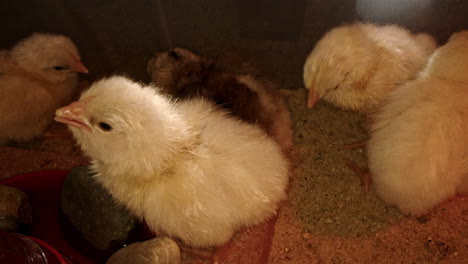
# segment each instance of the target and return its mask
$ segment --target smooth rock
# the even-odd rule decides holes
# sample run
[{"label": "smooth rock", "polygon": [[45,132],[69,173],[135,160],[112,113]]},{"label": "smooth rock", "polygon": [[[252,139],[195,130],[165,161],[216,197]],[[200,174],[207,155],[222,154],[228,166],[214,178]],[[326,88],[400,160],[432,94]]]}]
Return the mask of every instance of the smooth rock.
[{"label": "smooth rock", "polygon": [[137,221],[122,205],[118,204],[104,188],[94,180],[89,168],[85,166],[73,168],[66,177],[62,191],[61,202],[61,209],[65,218],[83,237],[94,249],[108,252],[109,255],[123,247],[124,245],[135,241],[137,234]]},{"label": "smooth rock", "polygon": [[107,260],[106,264],[126,264],[130,263],[147,264],[180,264],[181,262],[180,249],[175,241],[167,237],[158,237],[153,239],[141,242],[133,243],[115,253]]},{"label": "smooth rock", "polygon": [[32,210],[29,201],[29,197],[25,193],[20,190],[13,187],[8,186],[4,185],[0,185],[0,228],[8,231],[13,232],[28,233],[31,227],[32,223]]}]

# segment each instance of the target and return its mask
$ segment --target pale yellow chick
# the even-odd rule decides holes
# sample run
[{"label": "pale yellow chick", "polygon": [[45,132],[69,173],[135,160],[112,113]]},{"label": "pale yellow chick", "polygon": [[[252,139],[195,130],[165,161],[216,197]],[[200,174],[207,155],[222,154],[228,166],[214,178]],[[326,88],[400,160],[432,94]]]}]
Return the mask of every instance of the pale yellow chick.
[{"label": "pale yellow chick", "polygon": [[390,94],[380,110],[374,116],[370,139],[368,143],[368,152],[369,166],[377,193],[387,203],[398,206],[402,212],[418,216],[423,214],[441,202],[458,194],[468,194],[468,31],[463,31],[452,36],[446,45],[439,48],[431,57],[427,66],[416,80],[407,83]]},{"label": "pale yellow chick", "polygon": [[407,81],[415,78],[417,74],[425,65],[429,56],[436,47],[435,41],[427,34],[414,35],[404,28],[394,25],[380,26],[358,22],[335,28],[325,34],[321,40],[317,43],[305,62],[303,75],[305,88],[309,89],[308,102],[308,107],[312,108],[318,100],[322,98],[340,108],[361,111],[369,111],[374,109],[388,93]]},{"label": "pale yellow chick", "polygon": [[92,168],[96,174],[94,178],[107,189],[115,199],[125,205],[134,215],[145,220],[151,230],[175,237],[194,247],[219,247],[227,243],[235,232],[241,228],[259,223],[274,215],[280,201],[286,198],[285,190],[288,182],[288,164],[278,145],[259,127],[231,117],[210,102],[199,98],[174,102],[158,92],[155,87],[141,85],[123,77],[116,76],[96,82],[82,94],[80,100],[56,111],[56,121],[68,124],[74,136],[83,150],[92,160]]},{"label": "pale yellow chick", "polygon": [[19,42],[9,51],[0,51],[0,145],[10,140],[17,141],[27,141],[39,136],[53,120],[56,109],[70,102],[78,86],[78,73],[88,73],[87,69],[80,61],[80,56],[76,47],[70,39],[61,35],[36,33]]}]

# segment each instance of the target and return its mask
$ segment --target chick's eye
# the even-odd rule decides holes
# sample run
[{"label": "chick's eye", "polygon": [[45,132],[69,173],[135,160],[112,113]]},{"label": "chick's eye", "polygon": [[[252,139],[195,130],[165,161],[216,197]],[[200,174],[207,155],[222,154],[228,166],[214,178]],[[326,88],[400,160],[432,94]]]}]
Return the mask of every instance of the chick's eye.
[{"label": "chick's eye", "polygon": [[169,52],[169,56],[173,59],[176,60],[176,61],[180,59],[180,56],[176,51],[172,50]]},{"label": "chick's eye", "polygon": [[103,131],[110,131],[112,130],[112,126],[104,122],[99,122],[98,125]]},{"label": "chick's eye", "polygon": [[52,68],[55,70],[60,71],[65,69],[65,67],[60,66],[56,66]]}]

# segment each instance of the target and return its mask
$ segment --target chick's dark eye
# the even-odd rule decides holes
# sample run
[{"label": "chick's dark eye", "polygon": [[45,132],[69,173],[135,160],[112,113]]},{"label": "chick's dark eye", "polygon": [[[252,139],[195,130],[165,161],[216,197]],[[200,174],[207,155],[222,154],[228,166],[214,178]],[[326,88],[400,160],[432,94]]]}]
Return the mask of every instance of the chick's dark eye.
[{"label": "chick's dark eye", "polygon": [[66,69],[64,67],[60,66],[56,66],[52,68],[55,70],[60,71]]},{"label": "chick's dark eye", "polygon": [[104,122],[99,122],[98,125],[103,131],[110,131],[112,130],[112,126]]},{"label": "chick's dark eye", "polygon": [[180,59],[180,56],[176,51],[172,50],[169,52],[169,56],[173,59],[176,60],[176,61]]}]

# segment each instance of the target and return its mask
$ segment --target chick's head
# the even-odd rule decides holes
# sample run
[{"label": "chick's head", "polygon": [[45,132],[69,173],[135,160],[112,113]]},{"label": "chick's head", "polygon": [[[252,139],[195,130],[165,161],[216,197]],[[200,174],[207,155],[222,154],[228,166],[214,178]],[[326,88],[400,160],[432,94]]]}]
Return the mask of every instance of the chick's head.
[{"label": "chick's head", "polygon": [[371,30],[370,25],[362,24],[354,24],[350,26],[344,26],[333,29],[327,33],[321,38],[307,58],[304,65],[303,74],[305,88],[309,90],[308,103],[308,107],[312,108],[318,100],[323,99],[344,107],[353,109],[359,106],[349,105],[349,97],[358,97],[365,92],[367,81],[375,66],[375,59],[370,55],[376,47],[372,42],[366,31]]},{"label": "chick's head", "polygon": [[163,161],[172,150],[179,134],[184,128],[179,126],[181,118],[175,113],[169,100],[156,94],[154,88],[144,87],[123,77],[118,76],[102,80],[95,83],[86,91],[82,95],[79,100],[57,110],[55,120],[67,124],[84,152],[93,159],[106,163],[126,162],[130,159],[139,159],[143,161],[152,157]]},{"label": "chick's head", "polygon": [[39,33],[36,33],[20,42],[11,50],[11,59],[19,66],[25,70],[39,75],[46,80],[50,82],[57,83],[65,81],[71,78],[76,78],[77,73],[88,73],[87,69],[81,62],[79,53],[73,42],[65,36]]},{"label": "chick's head", "polygon": [[436,50],[430,58],[425,70],[420,74],[443,79],[446,79],[463,82],[468,82],[468,31],[462,31],[453,34],[446,44]]},{"label": "chick's head", "polygon": [[184,97],[193,94],[192,87],[200,84],[204,81],[204,77],[214,66],[214,62],[209,59],[201,57],[188,50],[181,48],[172,49],[156,53],[152,59],[148,63],[147,67],[148,75],[150,76],[153,83],[167,93],[179,97]]}]

